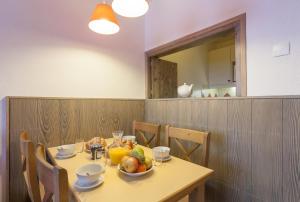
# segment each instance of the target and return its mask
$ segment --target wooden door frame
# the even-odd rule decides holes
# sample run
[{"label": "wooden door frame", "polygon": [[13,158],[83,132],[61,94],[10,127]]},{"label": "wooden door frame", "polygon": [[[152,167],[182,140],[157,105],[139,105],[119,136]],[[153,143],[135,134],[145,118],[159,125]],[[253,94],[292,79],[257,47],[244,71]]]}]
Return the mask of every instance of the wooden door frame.
[{"label": "wooden door frame", "polygon": [[185,49],[192,47],[192,43],[210,36],[232,29],[234,29],[236,33],[236,42],[235,47],[237,64],[241,64],[236,69],[237,92],[237,96],[247,96],[247,72],[246,49],[246,13],[245,13],[232,18],[219,23],[196,32],[170,42],[155,48],[149,50],[145,52],[146,64],[146,72],[145,70],[146,78],[146,98],[151,99],[151,58],[156,57],[160,57],[166,55]]}]

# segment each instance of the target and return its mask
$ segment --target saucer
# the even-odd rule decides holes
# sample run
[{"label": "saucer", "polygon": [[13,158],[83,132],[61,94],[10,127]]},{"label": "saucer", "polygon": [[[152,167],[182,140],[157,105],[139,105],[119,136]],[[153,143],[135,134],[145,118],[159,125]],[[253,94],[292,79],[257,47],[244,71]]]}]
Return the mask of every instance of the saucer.
[{"label": "saucer", "polygon": [[165,162],[171,160],[171,156],[170,155],[166,157],[165,157],[161,159],[162,158],[156,158],[153,160],[157,161],[161,161]]},{"label": "saucer", "polygon": [[102,175],[97,181],[91,184],[86,185],[82,185],[78,182],[80,181],[78,179],[74,184],[74,186],[75,188],[83,191],[91,189],[96,187],[100,185],[104,182],[104,179]]},{"label": "saucer", "polygon": [[62,155],[58,153],[57,153],[55,157],[55,158],[60,159],[66,159],[71,158],[77,155],[76,154],[76,153],[71,154],[67,155]]}]

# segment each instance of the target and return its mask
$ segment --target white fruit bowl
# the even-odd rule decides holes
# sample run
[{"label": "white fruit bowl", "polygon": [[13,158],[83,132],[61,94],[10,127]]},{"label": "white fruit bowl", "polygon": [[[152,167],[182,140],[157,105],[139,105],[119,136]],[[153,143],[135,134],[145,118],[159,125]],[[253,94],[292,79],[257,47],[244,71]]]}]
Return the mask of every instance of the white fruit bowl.
[{"label": "white fruit bowl", "polygon": [[92,184],[98,181],[100,177],[100,175],[104,172],[104,168],[101,165],[97,164],[87,164],[77,169],[76,173],[78,180],[81,185],[87,185]]},{"label": "white fruit bowl", "polygon": [[142,176],[150,172],[154,169],[154,166],[153,166],[147,170],[143,172],[135,173],[129,173],[123,170],[122,170],[120,165],[118,165],[118,168],[119,172],[120,172],[128,176],[133,177],[137,177]]}]

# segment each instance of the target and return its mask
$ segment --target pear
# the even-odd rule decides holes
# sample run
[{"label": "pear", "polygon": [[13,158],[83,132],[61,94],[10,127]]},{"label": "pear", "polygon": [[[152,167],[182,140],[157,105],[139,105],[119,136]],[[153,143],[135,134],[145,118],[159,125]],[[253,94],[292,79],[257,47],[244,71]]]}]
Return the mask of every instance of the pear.
[{"label": "pear", "polygon": [[144,156],[144,151],[141,147],[137,146],[136,147],[135,146],[133,150],[137,151],[140,155]]},{"label": "pear", "polygon": [[152,166],[152,158],[148,157],[145,158],[145,163],[147,170],[151,168]]},{"label": "pear", "polygon": [[144,164],[145,160],[145,156],[138,151],[136,150],[132,150],[129,155],[129,156],[134,157],[137,159],[138,159],[138,160],[140,164]]}]

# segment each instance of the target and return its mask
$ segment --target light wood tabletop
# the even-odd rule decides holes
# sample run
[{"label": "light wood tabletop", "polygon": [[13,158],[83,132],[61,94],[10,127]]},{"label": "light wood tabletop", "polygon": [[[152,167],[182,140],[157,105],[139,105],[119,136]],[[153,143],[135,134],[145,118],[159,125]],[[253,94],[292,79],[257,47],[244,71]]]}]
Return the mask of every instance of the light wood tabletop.
[{"label": "light wood tabletop", "polygon": [[[184,196],[194,190],[192,201],[204,201],[204,184],[207,179],[213,172],[213,170],[180,159],[172,156],[171,160],[160,165],[154,167],[154,170],[144,176],[136,177],[132,177],[126,176],[119,172],[116,166],[106,166],[106,170],[104,174],[104,183],[98,187],[88,191],[80,192],[72,187],[77,178],[76,175],[76,170],[81,166],[91,163],[98,163],[104,165],[104,160],[102,159],[94,161],[90,160],[91,154],[84,152],[77,154],[75,157],[62,160],[56,159],[58,165],[66,169],[68,173],[68,177],[70,185],[75,191],[75,194],[84,202],[94,202],[98,201],[107,202],[116,202],[120,201],[125,202],[139,202],[176,201]],[[152,157],[152,150],[143,146],[146,156]],[[51,155],[55,156],[57,152],[56,147],[49,148]],[[112,140],[108,140],[109,143]]]}]

